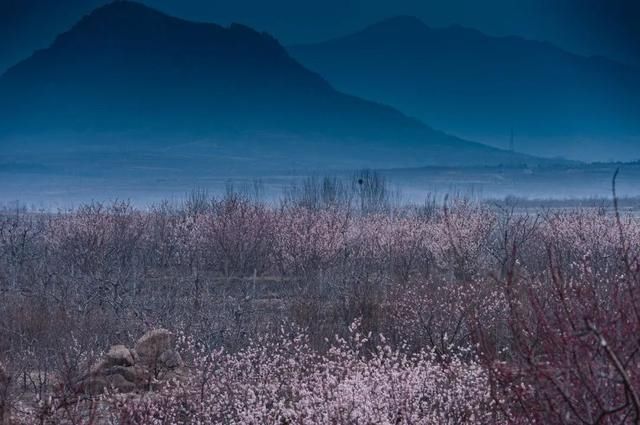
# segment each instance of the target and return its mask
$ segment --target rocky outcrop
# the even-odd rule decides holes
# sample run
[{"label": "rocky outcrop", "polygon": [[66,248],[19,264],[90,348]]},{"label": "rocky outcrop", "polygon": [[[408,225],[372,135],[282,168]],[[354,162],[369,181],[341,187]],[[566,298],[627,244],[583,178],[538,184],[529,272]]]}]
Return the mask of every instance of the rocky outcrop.
[{"label": "rocky outcrop", "polygon": [[137,341],[133,350],[122,345],[113,345],[104,356],[90,368],[89,372],[78,381],[77,391],[91,394],[99,394],[109,390],[124,393],[154,389],[173,379],[178,379],[182,376],[183,362],[181,356],[175,349],[175,343],[173,335],[167,329],[157,329],[148,332]]},{"label": "rocky outcrop", "polygon": [[134,365],[135,361],[135,351],[133,352],[127,348],[123,345],[116,345],[111,347],[105,356],[109,363],[115,365],[126,366],[130,366]]},{"label": "rocky outcrop", "polygon": [[173,337],[171,333],[164,329],[157,329],[148,332],[137,341],[134,348],[135,352],[140,358],[140,360],[146,364],[156,363],[165,352],[173,349]]}]

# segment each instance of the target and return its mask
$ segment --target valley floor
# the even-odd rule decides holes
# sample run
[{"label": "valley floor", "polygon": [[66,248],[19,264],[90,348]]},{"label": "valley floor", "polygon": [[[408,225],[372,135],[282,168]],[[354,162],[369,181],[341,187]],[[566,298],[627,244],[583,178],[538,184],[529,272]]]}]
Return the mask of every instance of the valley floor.
[{"label": "valley floor", "polygon": [[[246,158],[221,158],[202,156],[181,157],[179,167],[172,155],[159,153],[152,155],[113,154],[72,158],[62,154],[54,157],[8,157],[0,160],[0,201],[2,205],[14,205],[17,200],[30,209],[53,211],[77,206],[91,201],[110,202],[117,200],[130,200],[142,208],[167,200],[177,204],[184,200],[186,194],[195,189],[204,190],[213,195],[222,195],[230,190],[241,191],[271,203],[277,203],[291,187],[302,184],[311,177],[321,179],[323,175],[331,175],[348,182],[356,173],[339,168],[317,172],[311,165],[281,162],[261,164]],[[619,167],[620,173],[617,182],[618,195],[622,198],[640,197],[640,163],[604,163],[529,167],[512,166],[498,167],[430,167],[406,169],[388,169],[379,171],[398,195],[398,202],[419,204],[431,199],[443,200],[445,196],[487,201],[510,199],[518,199],[533,207],[546,206],[548,199],[557,205],[562,201],[567,206],[583,206],[585,198],[595,205],[599,199],[611,199],[611,186],[613,174]]]},{"label": "valley floor", "polygon": [[640,220],[621,210],[589,208],[527,210],[457,198],[418,206],[397,206],[379,174],[365,172],[353,188],[334,180],[307,181],[276,206],[234,192],[213,199],[203,192],[195,192],[180,206],[165,203],[142,211],[125,203],[81,205],[71,211],[51,213],[8,210],[0,214],[0,413],[10,423],[188,424],[193,423],[316,424],[342,423],[437,424],[447,423],[510,424],[635,423],[640,414],[640,369],[638,335],[640,328]]}]

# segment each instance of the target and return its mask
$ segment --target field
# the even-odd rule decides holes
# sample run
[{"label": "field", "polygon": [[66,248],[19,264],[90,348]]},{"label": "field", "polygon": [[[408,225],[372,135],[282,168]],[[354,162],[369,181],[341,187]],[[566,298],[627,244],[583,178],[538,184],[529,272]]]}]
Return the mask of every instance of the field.
[{"label": "field", "polygon": [[[412,206],[398,205],[378,174],[365,174],[352,188],[333,180],[310,180],[274,206],[235,192],[215,199],[196,191],[181,206],[164,203],[142,211],[124,203],[90,204],[56,214],[7,209],[0,218],[0,414],[8,423],[139,424],[155,423],[402,424],[616,424],[637,422],[640,417],[640,262],[640,220],[616,208],[560,208],[535,210],[457,199]],[[144,344],[136,339],[152,329],[167,329],[166,352],[141,368]],[[106,370],[104,361],[122,362]]]},{"label": "field", "polygon": [[[110,203],[116,200],[132,200],[139,209],[168,200],[174,203],[184,199],[184,194],[195,188],[205,188],[212,194],[219,196],[225,193],[230,182],[238,189],[245,191],[259,189],[262,201],[277,204],[283,192],[311,177],[321,180],[322,176],[329,174],[348,181],[359,167],[357,152],[344,152],[344,161],[332,161],[332,168],[309,161],[303,162],[290,159],[284,154],[274,154],[267,165],[250,150],[245,157],[235,156],[228,152],[210,152],[210,147],[185,147],[147,152],[118,150],[89,150],[78,152],[39,153],[0,155],[0,198],[6,206],[16,200],[32,209],[55,211],[97,201]],[[620,169],[617,186],[620,197],[640,197],[640,162],[589,164],[565,161],[555,165],[526,166],[515,164],[501,166],[469,167],[446,166],[379,170],[390,186],[399,192],[403,202],[422,203],[426,197],[435,197],[441,200],[446,195],[482,200],[492,200],[515,196],[528,201],[553,200],[578,201],[590,198],[611,198],[611,179],[616,169]],[[545,202],[532,202],[533,207],[543,206]]]}]

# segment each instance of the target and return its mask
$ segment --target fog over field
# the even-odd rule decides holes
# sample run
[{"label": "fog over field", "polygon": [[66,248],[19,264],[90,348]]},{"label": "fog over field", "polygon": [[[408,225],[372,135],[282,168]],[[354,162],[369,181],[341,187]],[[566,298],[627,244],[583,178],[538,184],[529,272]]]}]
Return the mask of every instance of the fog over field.
[{"label": "fog over field", "polygon": [[[15,164],[7,164],[2,174],[2,205],[6,207],[19,205],[30,210],[53,211],[72,208],[86,203],[99,202],[128,201],[131,205],[145,209],[165,201],[180,204],[194,191],[205,191],[212,196],[223,196],[231,190],[258,197],[263,202],[273,204],[282,199],[292,187],[299,186],[309,179],[337,178],[349,184],[358,173],[368,169],[348,170],[307,170],[292,167],[281,172],[273,171],[243,175],[215,172],[208,169],[206,164],[191,164],[192,168],[187,170],[169,165],[150,167],[143,165],[132,165],[114,174],[92,170],[55,173],[27,165],[19,172],[13,171]],[[442,201],[446,195],[483,202],[519,199],[523,205],[544,207],[547,203],[565,201],[566,207],[583,204],[583,200],[605,200],[611,205],[612,192],[611,187],[613,174],[620,169],[617,186],[619,196],[626,198],[640,198],[640,165],[614,163],[572,167],[527,168],[513,167],[439,167],[377,170],[395,192],[398,204],[420,204],[433,198]],[[197,166],[203,167],[194,175]]]},{"label": "fog over field", "polygon": [[318,1],[0,0],[0,425],[57,424],[133,425],[214,424],[487,424],[637,424],[640,420],[640,91],[640,10],[634,0],[340,1]]}]

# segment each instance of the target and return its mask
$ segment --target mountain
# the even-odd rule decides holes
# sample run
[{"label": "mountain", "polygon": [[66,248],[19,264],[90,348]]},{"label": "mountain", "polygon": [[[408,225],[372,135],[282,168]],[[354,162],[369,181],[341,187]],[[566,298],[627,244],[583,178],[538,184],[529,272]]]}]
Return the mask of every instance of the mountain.
[{"label": "mountain", "polygon": [[108,0],[66,0],[62,1],[40,0],[1,0],[0,5],[0,74],[19,61],[27,57],[38,48],[42,48],[50,44],[57,34],[67,29],[81,18],[84,14],[88,13],[96,7],[105,4]]},{"label": "mountain", "polygon": [[512,130],[516,150],[539,155],[559,155],[588,160],[640,158],[640,70],[599,57],[583,57],[568,53],[547,43],[531,41],[516,37],[491,37],[474,30],[457,26],[445,28],[431,28],[418,19],[404,16],[385,20],[353,34],[321,43],[290,46],[289,51],[301,63],[318,72],[338,89],[389,104],[436,127],[465,138],[504,147],[509,146]]},{"label": "mountain", "polygon": [[[211,21],[221,23],[242,22],[255,28],[266,29],[283,41],[293,42],[320,40],[346,33],[376,19],[404,10],[423,18],[438,26],[456,22],[494,34],[515,35],[549,41],[570,51],[586,54],[599,54],[640,66],[640,32],[635,24],[640,21],[640,3],[636,0],[559,0],[555,1],[525,0],[518,1],[498,0],[472,1],[468,0],[434,1],[399,0],[375,0],[366,2],[351,0],[316,0],[303,1],[289,0],[141,0],[144,4],[185,19]],[[57,34],[66,30],[86,13],[111,0],[0,0],[0,74],[8,67],[27,57],[35,50],[49,45]]]},{"label": "mountain", "polygon": [[318,167],[441,165],[536,163],[540,160],[456,138],[435,130],[389,107],[338,92],[319,76],[297,63],[273,37],[239,24],[224,27],[212,24],[190,22],[171,17],[138,3],[118,1],[97,9],[57,38],[52,45],[9,69],[0,79],[0,113],[4,118],[0,123],[0,151],[52,152],[109,149],[174,152],[210,156],[213,165],[249,159],[255,164],[272,163],[274,167],[292,163]]}]

